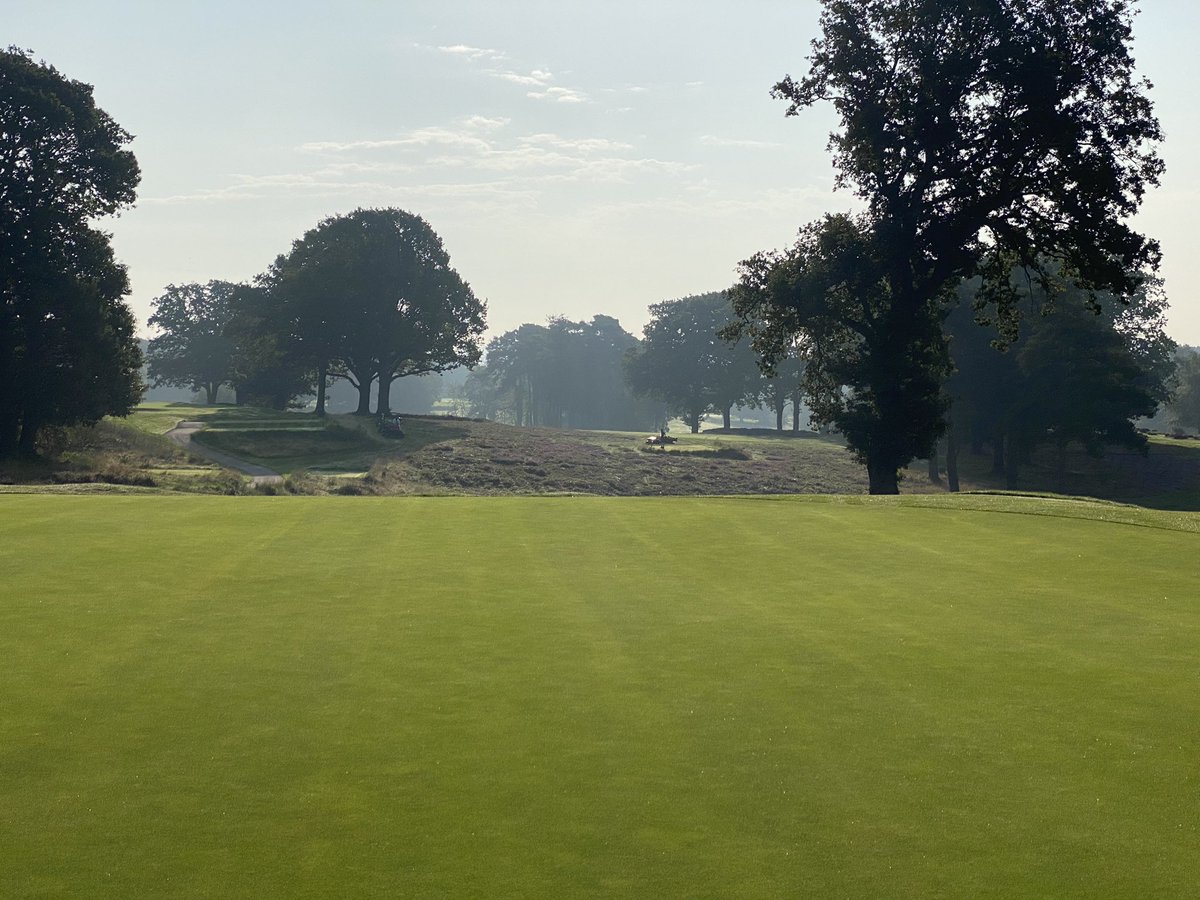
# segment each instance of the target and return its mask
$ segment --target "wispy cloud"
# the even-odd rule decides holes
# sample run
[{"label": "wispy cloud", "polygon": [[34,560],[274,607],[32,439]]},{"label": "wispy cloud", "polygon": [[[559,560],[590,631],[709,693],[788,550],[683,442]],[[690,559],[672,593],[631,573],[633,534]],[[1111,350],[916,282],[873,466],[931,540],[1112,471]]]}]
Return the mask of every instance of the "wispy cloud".
[{"label": "wispy cloud", "polygon": [[523,87],[538,89],[527,92],[526,96],[532,99],[559,103],[578,104],[590,102],[590,96],[581,89],[555,84],[555,74],[544,68],[536,68],[526,71],[511,67],[498,68],[494,63],[509,60],[508,54],[499,50],[475,47],[463,44],[438,46],[437,51],[464,59],[471,63],[492,63],[493,65],[480,70],[483,75]]},{"label": "wispy cloud", "polygon": [[535,186],[514,184],[503,180],[467,183],[455,182],[393,183],[378,181],[324,180],[303,175],[250,176],[243,182],[223,188],[157,197],[142,198],[138,204],[157,206],[272,200],[283,194],[294,197],[364,204],[393,203],[410,207],[425,204],[452,204],[452,208],[462,210],[535,210],[541,193]]},{"label": "wispy cloud", "polygon": [[553,79],[552,73],[542,70],[534,70],[528,74],[522,74],[511,71],[489,71],[488,74],[496,78],[524,86],[535,86],[540,87],[548,85]]},{"label": "wispy cloud", "polygon": [[601,136],[571,136],[548,132],[514,134],[509,119],[474,115],[443,125],[423,127],[390,136],[306,142],[298,147],[294,171],[262,174],[233,174],[226,186],[176,195],[144,198],[147,204],[204,203],[258,199],[285,194],[309,197],[371,197],[376,202],[408,197],[469,198],[473,204],[514,202],[525,207],[556,183],[631,185],[654,177],[682,178],[700,166],[638,154],[634,144]]},{"label": "wispy cloud", "polygon": [[511,121],[507,118],[476,115],[458,121],[451,127],[432,127],[422,128],[394,138],[307,142],[299,147],[301,151],[313,153],[331,152],[336,153],[440,146],[456,146],[486,151],[490,146],[484,135],[504,127]]},{"label": "wispy cloud", "polygon": [[726,138],[710,135],[704,135],[699,138],[700,143],[706,146],[743,148],[750,149],[767,149],[780,147],[780,143],[744,139]]},{"label": "wispy cloud", "polygon": [[533,91],[526,93],[529,98],[560,103],[585,103],[590,100],[586,93],[572,89],[554,86],[550,86],[544,91],[537,92]]},{"label": "wispy cloud", "polygon": [[616,153],[628,151],[634,149],[632,145],[627,143],[603,138],[566,138],[550,133],[541,133],[525,136],[519,139],[521,143],[529,145],[545,145],[559,149],[575,151],[583,153],[595,153],[599,152]]},{"label": "wispy cloud", "polygon": [[445,46],[439,46],[435,48],[440,52],[474,61],[482,60],[497,61],[505,59],[507,55],[502,51],[486,48],[478,48],[460,44]]}]

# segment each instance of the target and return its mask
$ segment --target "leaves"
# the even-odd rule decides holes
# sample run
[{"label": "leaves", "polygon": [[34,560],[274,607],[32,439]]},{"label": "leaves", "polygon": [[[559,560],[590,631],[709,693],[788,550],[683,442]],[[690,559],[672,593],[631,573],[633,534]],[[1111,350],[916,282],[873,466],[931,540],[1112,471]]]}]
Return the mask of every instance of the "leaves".
[{"label": "leaves", "polygon": [[689,417],[689,424],[698,427],[700,417],[710,410],[722,412],[739,403],[754,400],[759,390],[759,375],[749,343],[735,343],[722,337],[722,330],[732,322],[733,310],[725,293],[710,293],[655,304],[650,307],[651,321],[645,326],[642,347],[626,361],[626,375],[635,392],[664,402],[672,412]]},{"label": "leaves", "polygon": [[867,207],[862,217],[829,217],[805,228],[789,253],[761,255],[743,264],[738,313],[760,352],[770,358],[795,339],[808,340],[813,360],[808,377],[825,392],[817,412],[839,426],[870,471],[872,492],[895,492],[897,468],[926,453],[941,427],[939,388],[948,371],[941,321],[951,289],[963,278],[984,276],[978,312],[997,322],[1011,339],[1019,295],[1007,277],[1013,263],[1026,267],[1044,287],[1056,283],[1047,260],[1087,293],[1092,306],[1102,290],[1127,301],[1159,259],[1158,244],[1133,230],[1127,222],[1164,169],[1156,147],[1163,136],[1129,50],[1134,4],[1115,0],[824,0],[820,36],[813,42],[808,75],[783,78],[772,90],[791,116],[818,102],[832,102],[841,121],[828,140],[840,186],[852,189]]},{"label": "leaves", "polygon": [[133,155],[122,147],[131,137],[94,104],[91,86],[65,78],[52,67],[32,60],[26,52],[12,48],[0,54],[0,455],[35,452],[36,436],[42,426],[95,421],[106,414],[122,414],[138,401],[143,389],[140,376],[141,355],[135,339],[133,317],[122,299],[129,289],[126,269],[113,258],[108,235],[92,227],[91,221],[132,203],[140,174]]}]

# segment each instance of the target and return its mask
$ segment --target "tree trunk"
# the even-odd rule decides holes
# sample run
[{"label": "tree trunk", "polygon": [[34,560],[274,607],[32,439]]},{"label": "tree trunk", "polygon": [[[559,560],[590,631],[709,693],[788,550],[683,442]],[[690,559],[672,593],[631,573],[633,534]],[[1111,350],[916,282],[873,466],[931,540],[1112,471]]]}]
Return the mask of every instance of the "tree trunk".
[{"label": "tree trunk", "polygon": [[958,449],[957,434],[953,420],[946,434],[946,470],[948,487],[951,492],[959,492],[960,488],[957,463]]},{"label": "tree trunk", "polygon": [[800,408],[801,402],[799,396],[793,398],[792,405],[792,433],[799,433],[800,429]]},{"label": "tree trunk", "polygon": [[32,459],[37,457],[36,446],[36,439],[41,424],[27,412],[22,423],[18,445],[18,454],[23,457]]},{"label": "tree trunk", "polygon": [[1013,437],[1010,432],[1006,442],[1004,464],[1005,481],[1007,489],[1012,490],[1017,489],[1018,476],[1019,470],[1019,454],[1014,443]]},{"label": "tree trunk", "polygon": [[786,398],[781,397],[776,400],[775,406],[776,420],[776,432],[782,432],[783,430],[784,412],[786,404]]},{"label": "tree trunk", "polygon": [[993,461],[992,465],[991,474],[998,476],[1006,473],[1005,444],[1005,435],[1003,431],[997,430],[992,438]]},{"label": "tree trunk", "polygon": [[9,398],[0,398],[0,459],[12,456],[17,452],[19,433],[19,413],[14,405],[3,402]]},{"label": "tree trunk", "polygon": [[371,387],[373,382],[373,378],[366,378],[361,380],[357,386],[359,393],[359,400],[355,415],[364,416],[370,416],[370,397]]},{"label": "tree trunk", "polygon": [[931,483],[937,484],[941,483],[939,464],[938,444],[935,440],[928,458],[928,476]]},{"label": "tree trunk", "polygon": [[894,462],[868,459],[867,465],[869,482],[869,493],[873,495],[892,495],[899,494],[898,480],[898,470]]},{"label": "tree trunk", "polygon": [[327,361],[323,360],[318,364],[318,379],[316,405],[316,416],[323,417],[326,415],[326,395],[328,372],[328,365]]},{"label": "tree trunk", "polygon": [[377,412],[381,417],[390,414],[390,389],[393,378],[392,372],[381,372],[379,379],[379,388],[377,402]]},{"label": "tree trunk", "polygon": [[723,427],[725,431],[729,431],[731,427],[731,413],[732,405],[725,407],[722,412]]},{"label": "tree trunk", "polygon": [[206,402],[208,406],[216,405],[217,393],[219,389],[219,384],[211,382],[207,382],[204,386],[206,395]]}]

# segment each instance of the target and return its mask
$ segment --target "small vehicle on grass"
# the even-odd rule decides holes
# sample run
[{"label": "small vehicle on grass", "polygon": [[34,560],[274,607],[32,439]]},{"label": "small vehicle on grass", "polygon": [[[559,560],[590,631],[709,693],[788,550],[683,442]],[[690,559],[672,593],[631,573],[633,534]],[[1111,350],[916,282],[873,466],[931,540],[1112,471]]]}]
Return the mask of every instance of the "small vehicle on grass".
[{"label": "small vehicle on grass", "polygon": [[665,429],[660,429],[660,433],[656,435],[647,438],[645,443],[652,446],[664,446],[677,443],[677,438],[666,433]]},{"label": "small vehicle on grass", "polygon": [[379,418],[377,425],[379,434],[385,437],[397,439],[404,437],[404,432],[402,426],[402,416],[385,415]]}]

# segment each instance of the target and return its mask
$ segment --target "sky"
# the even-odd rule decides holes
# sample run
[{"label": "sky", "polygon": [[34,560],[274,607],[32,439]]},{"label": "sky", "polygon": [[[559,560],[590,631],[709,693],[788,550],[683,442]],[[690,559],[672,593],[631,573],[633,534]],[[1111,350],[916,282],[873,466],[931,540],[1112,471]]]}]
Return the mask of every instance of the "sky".
[{"label": "sky", "polygon": [[[815,108],[789,119],[768,91],[785,73],[801,77],[821,7],[816,0],[542,2],[351,0],[341,2],[0,0],[0,35],[68,76],[94,85],[97,103],[131,134],[143,175],[136,206],[103,223],[132,279],[131,305],[143,325],[166,284],[251,279],[322,219],[361,207],[397,206],[424,217],[442,238],[456,270],[488,304],[489,336],[558,315],[580,320],[605,313],[639,335],[652,303],[731,286],[742,258],[792,243],[799,226],[823,214],[855,207],[849,191],[836,191],[826,140],[836,121],[830,108]],[[1194,59],[1200,36],[1200,5],[1187,0],[1146,0],[1135,24],[1134,53],[1165,131],[1163,186],[1149,195],[1135,225],[1162,242],[1171,336],[1182,343],[1200,344],[1200,253],[1192,244],[1200,218],[1200,116],[1195,109]]]}]

